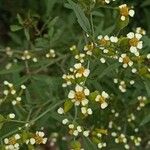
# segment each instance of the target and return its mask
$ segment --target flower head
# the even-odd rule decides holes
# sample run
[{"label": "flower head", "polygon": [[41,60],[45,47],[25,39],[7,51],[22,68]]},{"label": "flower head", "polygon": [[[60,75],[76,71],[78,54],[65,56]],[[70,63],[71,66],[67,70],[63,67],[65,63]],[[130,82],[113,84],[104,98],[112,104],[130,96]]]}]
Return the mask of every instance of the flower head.
[{"label": "flower head", "polygon": [[142,49],[143,45],[143,42],[139,40],[142,38],[142,35],[138,33],[135,33],[135,34],[132,32],[131,32],[127,34],[128,39],[129,38],[130,52],[136,55],[137,56],[139,56],[139,54],[138,50],[141,49]]},{"label": "flower head", "polygon": [[128,16],[129,16],[133,17],[135,13],[133,9],[129,9],[129,7],[125,4],[119,6],[121,18],[122,21],[125,21]]},{"label": "flower head", "polygon": [[129,57],[125,54],[121,54],[121,57],[119,57],[119,62],[122,63],[123,63],[123,67],[126,68],[129,66],[132,66],[133,64],[133,63]]},{"label": "flower head", "polygon": [[90,91],[86,88],[83,87],[79,85],[76,85],[75,90],[76,91],[71,90],[68,95],[68,98],[72,100],[73,103],[74,101],[75,105],[79,105],[82,104],[84,106],[88,104],[88,100],[87,97],[90,93]]}]

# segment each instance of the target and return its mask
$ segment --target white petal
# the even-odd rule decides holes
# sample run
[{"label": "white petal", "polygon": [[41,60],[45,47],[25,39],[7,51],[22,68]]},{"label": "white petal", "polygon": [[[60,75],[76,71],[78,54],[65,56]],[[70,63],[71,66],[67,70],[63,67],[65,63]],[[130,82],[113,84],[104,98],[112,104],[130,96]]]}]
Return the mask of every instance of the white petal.
[{"label": "white petal", "polygon": [[119,59],[119,62],[123,63],[121,62],[123,62],[123,58],[121,56]]},{"label": "white petal", "polygon": [[127,34],[127,37],[130,39],[134,38],[134,34],[135,33],[131,32]]},{"label": "white petal", "polygon": [[136,53],[137,52],[137,48],[133,46],[130,47],[130,52],[132,53]]},{"label": "white petal", "polygon": [[77,69],[81,68],[82,64],[81,66],[81,63],[78,63],[73,66]]},{"label": "white petal", "polygon": [[73,99],[75,96],[75,92],[72,90],[71,90],[68,95],[68,98]]},{"label": "white petal", "polygon": [[75,89],[78,93],[79,92],[83,91],[83,87],[79,85],[76,85]]},{"label": "white petal", "polygon": [[110,96],[104,91],[103,90],[102,95],[104,98],[108,98]]},{"label": "white petal", "polygon": [[104,36],[100,35],[98,37],[99,40],[103,38],[102,37]]},{"label": "white petal", "polygon": [[123,64],[123,68],[127,68],[128,65],[127,64]]},{"label": "white petal", "polygon": [[136,33],[135,36],[138,40],[142,38],[142,35],[138,33]]},{"label": "white petal", "polygon": [[134,10],[129,10],[129,14],[132,18],[134,16],[135,12]]},{"label": "white petal", "polygon": [[143,47],[143,43],[144,42],[140,41],[137,46],[138,49],[142,49]]},{"label": "white petal", "polygon": [[84,106],[88,104],[88,100],[86,99],[85,99],[81,101],[82,105]]},{"label": "white petal", "polygon": [[121,16],[121,20],[124,21],[125,21],[126,17],[125,19],[125,16]]},{"label": "white petal", "polygon": [[90,70],[89,69],[85,69],[83,75],[86,77],[88,77],[89,73],[90,75]]},{"label": "white petal", "polygon": [[79,101],[75,101],[75,105],[78,106],[80,105],[80,102]]},{"label": "white petal", "polygon": [[109,105],[105,102],[101,104],[101,108],[104,109]]},{"label": "white petal", "polygon": [[89,89],[84,89],[84,93],[87,97],[88,96],[90,92]]}]

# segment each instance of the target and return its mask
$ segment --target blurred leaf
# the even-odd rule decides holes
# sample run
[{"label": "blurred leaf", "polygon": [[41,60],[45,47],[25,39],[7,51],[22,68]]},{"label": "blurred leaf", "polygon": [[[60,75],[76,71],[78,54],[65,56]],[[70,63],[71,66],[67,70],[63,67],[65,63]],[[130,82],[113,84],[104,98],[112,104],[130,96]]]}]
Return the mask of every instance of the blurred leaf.
[{"label": "blurred leaf", "polygon": [[16,31],[20,30],[24,27],[17,25],[11,25],[10,27],[11,31],[15,32]]},{"label": "blurred leaf", "polygon": [[16,72],[19,72],[23,70],[24,68],[24,66],[17,65],[13,65],[10,69],[6,70],[7,69],[4,69],[0,71],[0,75],[8,74]]},{"label": "blurred leaf", "polygon": [[140,126],[142,126],[150,122],[150,114],[149,114],[141,121]]},{"label": "blurred leaf", "polygon": [[0,131],[3,126],[5,118],[0,114]]},{"label": "blurred leaf", "polygon": [[71,100],[66,100],[64,104],[64,112],[66,113],[67,112],[72,108],[73,104]]},{"label": "blurred leaf", "polygon": [[85,150],[98,150],[98,147],[97,149],[96,144],[95,146],[89,138],[87,138],[83,137],[82,140],[83,138],[83,143]]},{"label": "blurred leaf", "polygon": [[68,1],[75,13],[78,20],[78,22],[84,31],[88,33],[91,33],[90,24],[89,20],[88,19],[85,15],[83,11],[80,6],[75,3],[71,0],[68,0]]}]

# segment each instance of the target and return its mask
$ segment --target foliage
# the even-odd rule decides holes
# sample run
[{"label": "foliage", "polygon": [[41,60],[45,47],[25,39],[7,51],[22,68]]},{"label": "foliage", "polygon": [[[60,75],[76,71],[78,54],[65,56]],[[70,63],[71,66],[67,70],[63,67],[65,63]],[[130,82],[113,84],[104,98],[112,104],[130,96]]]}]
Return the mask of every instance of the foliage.
[{"label": "foliage", "polygon": [[[150,31],[149,12],[150,0],[138,1],[128,1],[118,0],[114,1],[104,0],[39,0],[38,2],[33,0],[16,0],[12,1],[6,0],[1,0],[0,5],[0,9],[1,13],[0,18],[0,53],[1,57],[0,76],[1,83],[0,88],[0,149],[5,150],[30,149],[28,150],[41,149],[59,149],[64,150],[69,149],[73,150],[120,149],[150,149],[149,124],[150,126],[150,47]],[[127,6],[121,4],[127,3]]]}]

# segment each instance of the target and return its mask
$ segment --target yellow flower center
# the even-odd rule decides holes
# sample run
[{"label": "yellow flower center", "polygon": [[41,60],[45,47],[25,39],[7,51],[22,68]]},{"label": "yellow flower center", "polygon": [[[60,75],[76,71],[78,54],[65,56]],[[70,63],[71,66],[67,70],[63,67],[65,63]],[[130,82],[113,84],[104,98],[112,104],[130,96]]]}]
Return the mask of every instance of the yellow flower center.
[{"label": "yellow flower center", "polygon": [[136,47],[138,44],[139,40],[138,39],[134,37],[135,38],[130,39],[129,42],[130,45]]},{"label": "yellow flower center", "polygon": [[38,144],[42,144],[43,142],[43,137],[37,136],[36,134],[35,139],[36,143]]},{"label": "yellow flower center", "polygon": [[118,138],[118,139],[120,143],[123,143],[123,139],[120,135]]},{"label": "yellow flower center", "polygon": [[130,62],[130,58],[127,56],[123,58],[123,63],[128,64]]},{"label": "yellow flower center", "polygon": [[86,45],[88,50],[92,51],[94,48],[94,47],[93,43]]},{"label": "yellow flower center", "polygon": [[109,45],[110,42],[109,41],[104,39],[105,38],[103,38],[99,40],[99,44],[102,46],[106,46]]},{"label": "yellow flower center", "polygon": [[9,145],[15,145],[16,144],[16,140],[15,137],[11,137],[9,140]]},{"label": "yellow flower center", "polygon": [[105,102],[105,98],[101,96],[100,96],[99,100],[100,104],[104,103]]},{"label": "yellow flower center", "polygon": [[129,11],[128,7],[124,7],[120,8],[120,14],[123,16],[127,17],[129,15]]},{"label": "yellow flower center", "polygon": [[77,72],[77,73],[82,74],[84,73],[85,69],[86,68],[82,67],[78,69]]},{"label": "yellow flower center", "polygon": [[81,101],[85,99],[85,95],[83,91],[79,92],[76,92],[75,95],[75,100],[77,101]]}]

